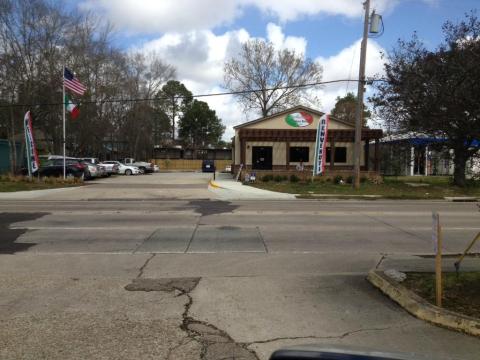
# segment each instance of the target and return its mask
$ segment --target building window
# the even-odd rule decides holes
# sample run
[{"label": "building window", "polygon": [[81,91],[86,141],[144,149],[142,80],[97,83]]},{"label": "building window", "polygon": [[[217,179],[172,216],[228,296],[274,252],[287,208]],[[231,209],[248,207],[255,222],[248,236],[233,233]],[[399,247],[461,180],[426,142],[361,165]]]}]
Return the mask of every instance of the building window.
[{"label": "building window", "polygon": [[309,147],[290,147],[289,152],[289,156],[290,162],[309,162]]},{"label": "building window", "polygon": [[[346,163],[347,161],[347,148],[345,147],[335,147],[335,163]],[[330,147],[327,147],[326,150],[326,162],[329,163],[330,163],[330,156],[331,152]]]}]

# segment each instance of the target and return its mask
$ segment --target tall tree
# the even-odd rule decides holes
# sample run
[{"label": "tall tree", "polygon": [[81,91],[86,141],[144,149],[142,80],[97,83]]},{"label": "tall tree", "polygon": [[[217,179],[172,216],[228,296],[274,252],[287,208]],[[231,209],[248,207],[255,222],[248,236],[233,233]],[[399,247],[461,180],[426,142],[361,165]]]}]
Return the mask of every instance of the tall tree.
[{"label": "tall tree", "polygon": [[212,145],[214,146],[218,145],[225,130],[225,126],[222,125],[221,121],[217,116],[215,111],[209,108],[208,104],[202,101],[194,100],[186,109],[179,123],[179,135],[185,145],[195,149]]},{"label": "tall tree", "polygon": [[245,110],[258,110],[263,117],[270,114],[304,102],[310,103],[314,100],[305,87],[300,86],[321,81],[322,77],[322,67],[311,60],[292,50],[276,50],[272,43],[256,39],[243,44],[237,57],[231,59],[224,64],[224,79],[225,87],[233,92],[240,92],[235,95]]},{"label": "tall tree", "polygon": [[454,183],[459,186],[465,186],[465,173],[466,163],[479,149],[471,146],[475,139],[480,139],[480,68],[478,64],[480,57],[480,21],[473,11],[462,21],[456,24],[447,21],[443,26],[444,42],[433,51],[429,51],[415,35],[410,41],[399,41],[397,46],[389,55],[389,62],[385,64],[386,80],[378,85],[378,95],[372,98],[376,109],[389,123],[390,127],[399,131],[420,131],[445,140],[445,145],[454,150]]},{"label": "tall tree", "polygon": [[[354,94],[349,92],[343,97],[337,97],[335,106],[331,111],[331,115],[336,118],[350,123],[355,125],[355,115],[357,103],[358,102],[357,98]],[[370,111],[366,109],[364,104],[363,119],[363,126],[365,126],[368,119],[371,115]]]},{"label": "tall tree", "polygon": [[0,101],[1,105],[36,104],[29,107],[0,107],[0,125],[11,140],[13,150],[13,136],[21,131],[23,116],[26,110],[33,110],[35,131],[40,130],[45,137],[44,152],[61,154],[62,144],[62,107],[59,103],[62,99],[62,67],[66,64],[89,89],[84,96],[71,99],[80,106],[80,117],[74,121],[67,120],[67,154],[74,156],[92,156],[121,158],[127,156],[149,157],[154,143],[154,124],[158,114],[153,110],[153,104],[148,102],[115,101],[119,99],[141,99],[154,97],[166,81],[175,77],[174,67],[163,62],[157,54],[131,54],[114,47],[111,40],[112,28],[102,19],[93,13],[79,13],[76,9],[68,10],[64,1],[38,0],[2,0],[0,4],[0,82]]},{"label": "tall tree", "polygon": [[171,123],[171,136],[172,140],[175,140],[175,125],[178,119],[182,117],[186,109],[192,100],[192,93],[187,89],[183,83],[175,80],[171,80],[166,83],[156,95],[158,107],[167,115]]}]

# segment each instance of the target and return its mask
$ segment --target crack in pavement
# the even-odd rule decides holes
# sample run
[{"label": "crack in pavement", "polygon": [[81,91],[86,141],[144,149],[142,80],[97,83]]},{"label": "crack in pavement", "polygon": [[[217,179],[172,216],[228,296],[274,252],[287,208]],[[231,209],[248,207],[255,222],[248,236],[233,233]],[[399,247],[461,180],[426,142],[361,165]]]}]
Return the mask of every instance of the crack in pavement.
[{"label": "crack in pavement", "polygon": [[[189,315],[190,310],[193,303],[193,299],[190,293],[197,286],[201,279],[200,277],[192,278],[180,278],[146,279],[139,276],[124,288],[129,291],[153,291],[174,292],[176,297],[186,296],[187,300],[182,315],[182,322],[179,328],[186,333],[187,337],[170,349],[167,356],[171,356],[173,352],[195,340],[201,346],[200,359],[205,360],[219,360],[224,359],[247,360],[259,360],[254,350],[248,349],[249,344],[236,342],[229,334],[213,325],[206,322],[197,320]],[[153,256],[147,260],[142,268],[146,266]],[[191,340],[186,342],[187,339]]]},{"label": "crack in pavement", "polygon": [[382,263],[385,258],[386,258],[388,254],[381,254],[381,257],[377,264],[376,263],[375,269],[378,269]]},{"label": "crack in pavement", "polygon": [[143,277],[143,273],[145,269],[148,264],[156,255],[156,253],[152,253],[151,255],[140,268],[139,271],[139,275],[138,273],[137,278],[141,278],[142,275]]},{"label": "crack in pavement", "polygon": [[400,325],[384,327],[380,328],[364,328],[350,331],[343,333],[339,335],[321,336],[309,336],[287,337],[281,337],[264,340],[262,340],[246,343],[249,346],[257,344],[264,344],[278,341],[287,340],[313,339],[343,339],[351,335],[362,332],[378,331],[382,331],[387,330],[405,325],[400,323]]},{"label": "crack in pavement", "polygon": [[[382,331],[404,326],[406,324],[397,324],[393,326],[370,328],[364,328],[348,331],[337,335],[321,336],[302,336],[280,337],[270,339],[248,342],[237,342],[225,331],[207,322],[198,320],[190,316],[190,311],[194,301],[190,293],[197,287],[201,279],[200,277],[188,278],[167,278],[153,279],[137,277],[129,284],[124,287],[129,291],[158,291],[174,293],[175,297],[186,297],[186,302],[181,317],[180,329],[186,333],[186,337],[174,346],[169,349],[167,359],[172,358],[173,354],[181,348],[190,344],[194,341],[200,346],[199,354],[200,360],[220,360],[224,359],[247,360],[259,360],[255,350],[249,348],[253,345],[264,344],[285,340],[294,340],[309,339],[316,340],[337,339],[341,340],[349,336],[363,332]],[[153,256],[145,262],[143,268],[147,265]]]}]

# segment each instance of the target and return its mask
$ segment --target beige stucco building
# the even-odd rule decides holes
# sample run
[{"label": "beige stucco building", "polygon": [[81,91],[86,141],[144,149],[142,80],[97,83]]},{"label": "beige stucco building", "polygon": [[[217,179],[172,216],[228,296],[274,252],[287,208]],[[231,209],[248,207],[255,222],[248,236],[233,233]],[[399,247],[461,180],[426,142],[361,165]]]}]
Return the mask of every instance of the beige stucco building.
[{"label": "beige stucco building", "polygon": [[[295,171],[299,164],[303,164],[305,169],[313,169],[316,135],[319,120],[323,113],[303,106],[297,106],[276,114],[251,121],[234,127],[235,131],[235,136],[233,140],[233,152],[232,157],[234,161],[233,171],[237,173],[241,163],[244,170],[275,171]],[[352,170],[354,162],[354,126],[350,123],[338,120],[330,117],[327,136],[326,173]],[[382,136],[382,130],[372,129],[365,127],[362,131],[362,142],[361,167],[362,171],[378,171],[378,141]],[[368,144],[372,139],[375,143],[374,152],[371,157]]]}]

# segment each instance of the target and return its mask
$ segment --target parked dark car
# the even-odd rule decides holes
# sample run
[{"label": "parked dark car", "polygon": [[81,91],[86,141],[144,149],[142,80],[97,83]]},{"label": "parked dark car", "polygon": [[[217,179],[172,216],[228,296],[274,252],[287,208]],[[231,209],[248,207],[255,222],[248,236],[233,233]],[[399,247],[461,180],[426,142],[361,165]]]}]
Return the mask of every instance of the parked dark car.
[{"label": "parked dark car", "polygon": [[[63,159],[54,159],[52,160],[48,160],[39,168],[38,173],[33,174],[34,176],[47,177],[63,177]],[[71,178],[71,177],[82,178],[85,176],[85,167],[80,161],[76,160],[66,159],[66,177]],[[26,169],[22,172],[25,173]]]},{"label": "parked dark car", "polygon": [[214,160],[203,160],[202,163],[202,172],[215,172],[215,165]]}]

